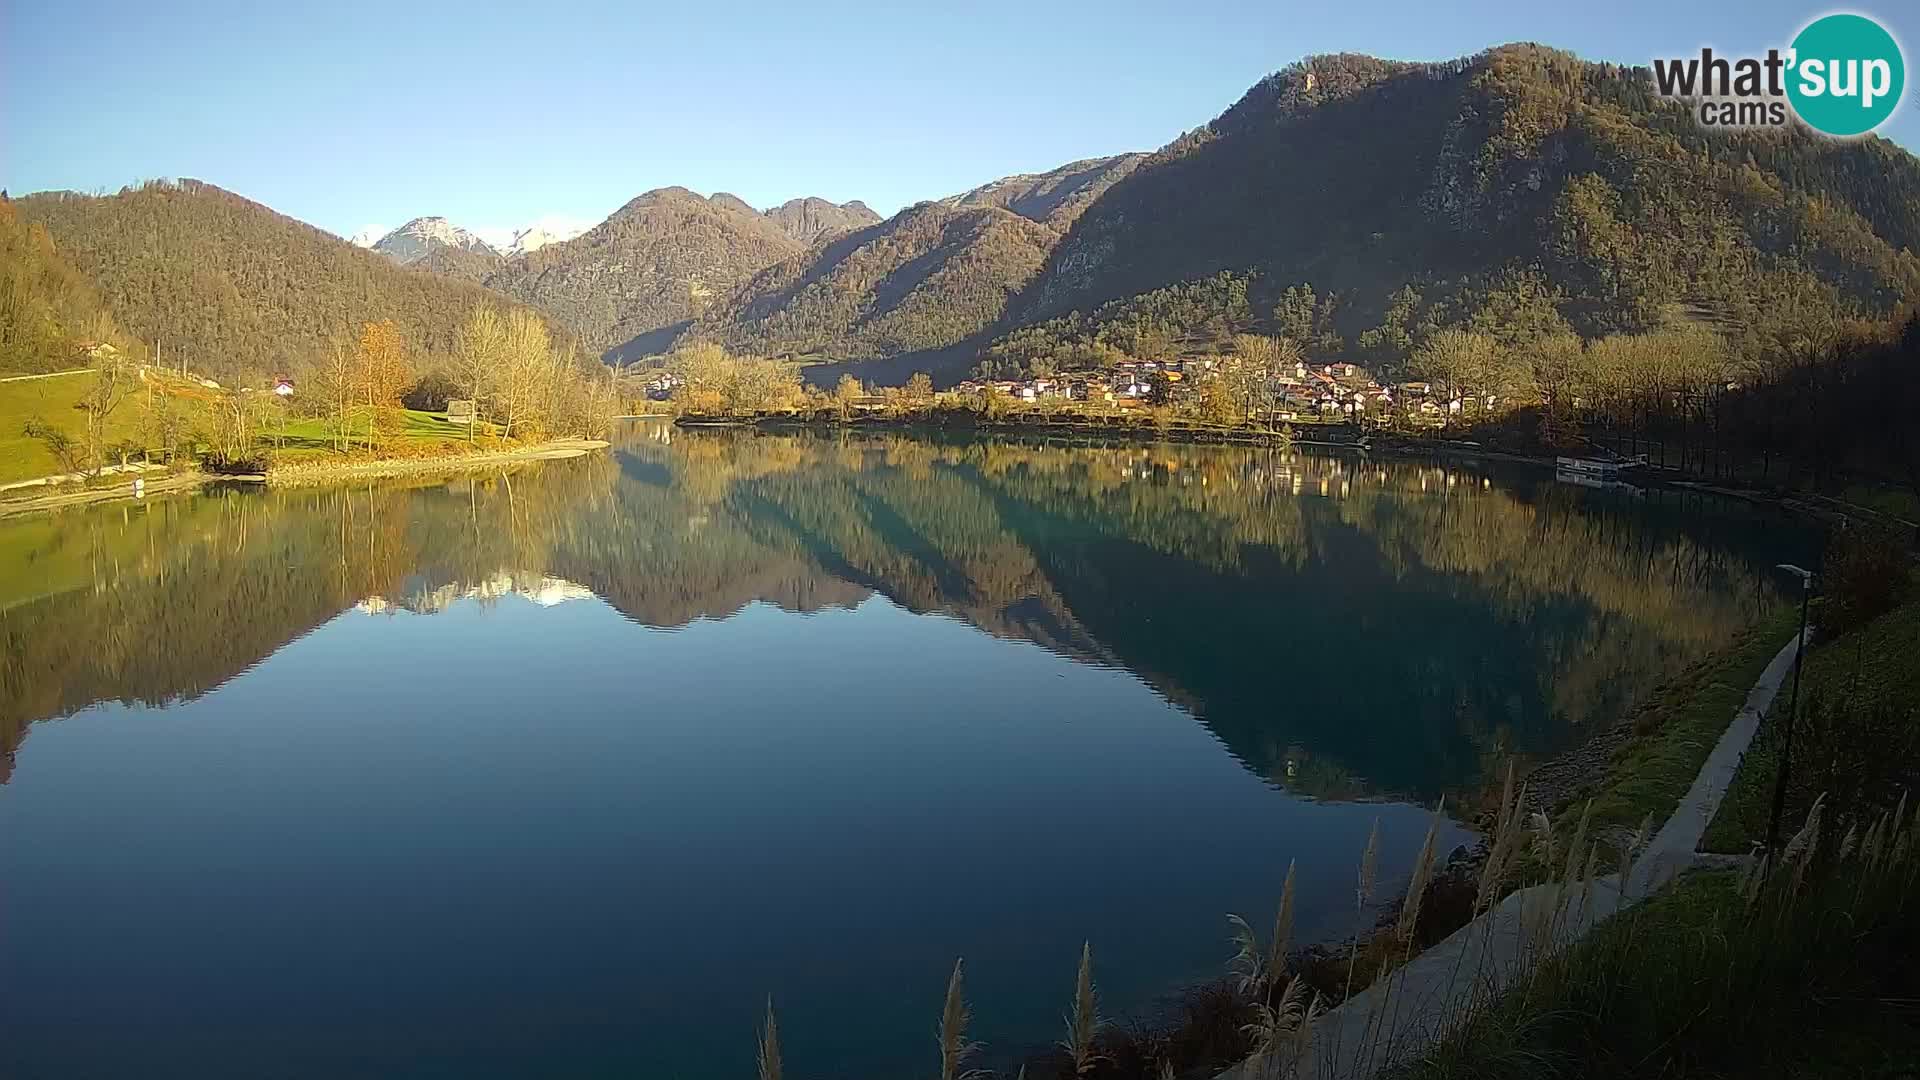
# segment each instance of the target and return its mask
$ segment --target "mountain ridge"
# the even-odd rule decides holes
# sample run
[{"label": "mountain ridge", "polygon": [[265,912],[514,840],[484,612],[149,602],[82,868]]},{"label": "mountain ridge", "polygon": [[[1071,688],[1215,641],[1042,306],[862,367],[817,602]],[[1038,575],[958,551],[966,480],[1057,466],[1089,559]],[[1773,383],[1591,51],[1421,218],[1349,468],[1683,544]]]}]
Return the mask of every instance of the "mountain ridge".
[{"label": "mountain ridge", "polygon": [[163,341],[167,356],[187,355],[196,369],[220,379],[303,370],[325,352],[335,334],[356,333],[363,322],[393,319],[417,357],[451,353],[468,313],[482,302],[512,308],[513,301],[480,287],[400,266],[387,257],[212,184],[185,178],[175,181],[153,181],[106,196],[43,192],[11,201],[22,221],[43,227],[74,266],[86,274],[120,327],[141,342]]}]

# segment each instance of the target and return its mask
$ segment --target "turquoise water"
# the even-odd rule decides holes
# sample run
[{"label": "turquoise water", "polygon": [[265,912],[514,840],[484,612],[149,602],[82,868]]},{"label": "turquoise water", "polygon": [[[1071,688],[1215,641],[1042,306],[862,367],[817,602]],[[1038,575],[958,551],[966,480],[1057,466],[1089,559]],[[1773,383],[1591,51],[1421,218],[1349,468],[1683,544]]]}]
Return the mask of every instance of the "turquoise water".
[{"label": "turquoise water", "polygon": [[[1404,879],[1435,800],[1474,792],[1507,755],[1551,755],[1778,600],[1765,566],[1806,554],[1806,536],[1737,504],[1558,487],[1534,474],[1200,447],[1109,447],[683,432],[637,425],[607,454],[477,478],[304,491],[230,490],[0,524],[0,737],[10,751],[0,792],[0,1073],[9,1076],[750,1076],[756,1020],[772,995],[792,1076],[925,1075],[948,970],[963,955],[987,1064],[1053,1041],[1085,939],[1108,1014],[1139,1015],[1223,967],[1229,910],[1265,924],[1289,860],[1299,862],[1301,936],[1349,933],[1355,864],[1377,817],[1386,879]],[[1443,851],[1471,837],[1448,822]]]}]

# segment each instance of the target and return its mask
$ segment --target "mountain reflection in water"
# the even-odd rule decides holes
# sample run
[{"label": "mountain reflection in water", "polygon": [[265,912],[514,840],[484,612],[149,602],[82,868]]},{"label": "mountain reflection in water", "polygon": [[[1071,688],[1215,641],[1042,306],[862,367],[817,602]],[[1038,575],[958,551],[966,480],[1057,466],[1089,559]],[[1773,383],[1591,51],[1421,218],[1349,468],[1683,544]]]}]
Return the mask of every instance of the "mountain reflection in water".
[{"label": "mountain reflection in water", "polygon": [[1587,492],[1461,466],[1200,446],[1063,447],[1011,442],[940,442],[899,435],[830,437],[694,433],[643,423],[609,455],[442,483],[263,492],[238,489],[0,525],[12,557],[1,569],[0,746],[16,747],[30,724],[107,700],[158,705],[202,695],[348,608],[436,612],[455,600],[517,593],[543,604],[594,594],[634,621],[663,629],[731,615],[757,599],[796,613],[855,606],[875,592],[912,612],[944,612],[996,637],[1028,640],[1076,661],[1125,667],[1208,726],[1248,769],[1307,794],[1346,797],[1385,792],[1426,797],[1475,780],[1493,755],[1557,752],[1660,678],[1728,638],[1778,597],[1763,567],[1809,542],[1749,508],[1694,497]]},{"label": "mountain reflection in water", "polygon": [[[1466,466],[1197,446],[1074,446],[868,434],[693,433],[637,424],[606,454],[474,476],[310,490],[233,489],[0,522],[0,878],[7,896],[0,932],[0,1075],[751,1076],[754,1023],[773,994],[790,1066],[804,1075],[907,1075],[924,1061],[948,972],[962,954],[988,1064],[1052,1040],[1082,940],[1092,941],[1104,1007],[1121,1016],[1222,969],[1226,911],[1268,918],[1290,861],[1299,863],[1298,939],[1350,933],[1356,855],[1379,820],[1383,893],[1403,879],[1438,796],[1470,792],[1509,754],[1543,756],[1569,745],[1779,600],[1765,566],[1808,556],[1804,535],[1745,506],[1674,494],[1596,491]],[[1442,851],[1472,837],[1443,822]]]}]

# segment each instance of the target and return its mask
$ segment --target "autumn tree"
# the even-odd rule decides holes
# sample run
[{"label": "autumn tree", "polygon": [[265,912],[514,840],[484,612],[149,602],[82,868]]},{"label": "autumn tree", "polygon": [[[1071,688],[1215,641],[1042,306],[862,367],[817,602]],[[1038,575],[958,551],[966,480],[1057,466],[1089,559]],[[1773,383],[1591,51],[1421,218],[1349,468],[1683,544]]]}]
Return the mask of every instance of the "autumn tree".
[{"label": "autumn tree", "polygon": [[805,398],[792,365],[775,360],[731,355],[723,346],[710,342],[694,342],[677,350],[669,359],[668,366],[680,381],[674,392],[674,401],[686,412],[703,415],[749,415],[791,409]]},{"label": "autumn tree", "polygon": [[381,427],[398,427],[395,415],[400,408],[400,397],[414,380],[404,338],[392,319],[364,324],[355,355],[358,387],[370,412],[368,427],[368,446],[372,447]]},{"label": "autumn tree", "polygon": [[349,439],[351,413],[360,398],[358,353],[356,348],[337,336],[321,356],[310,381],[314,388],[316,400],[320,401],[331,422],[336,450],[346,450]]},{"label": "autumn tree", "polygon": [[857,378],[849,374],[843,374],[836,385],[834,393],[834,403],[839,419],[845,421],[851,418],[856,403],[866,395],[865,389]]},{"label": "autumn tree", "polygon": [[503,438],[512,438],[518,428],[531,424],[537,427],[544,419],[541,408],[552,370],[552,342],[546,323],[531,312],[515,309],[505,319],[500,373],[494,385],[494,399]]},{"label": "autumn tree", "polygon": [[1281,376],[1292,373],[1305,358],[1299,344],[1291,337],[1241,334],[1234,337],[1234,347],[1228,374],[1239,383],[1237,392],[1249,409],[1269,422],[1278,404]]},{"label": "autumn tree", "polygon": [[1583,368],[1586,361],[1583,343],[1572,333],[1557,333],[1534,340],[1527,348],[1532,381],[1542,400],[1542,439],[1550,445],[1558,445],[1566,441],[1572,421],[1571,410],[1583,382]]},{"label": "autumn tree", "polygon": [[453,373],[456,384],[471,403],[467,427],[467,442],[472,443],[475,422],[482,401],[499,382],[505,372],[507,349],[506,322],[493,304],[481,304],[474,309],[460,332],[453,358]]},{"label": "autumn tree", "polygon": [[918,404],[924,404],[932,401],[936,395],[930,376],[925,372],[916,372],[910,377],[905,386],[905,393],[909,401]]}]

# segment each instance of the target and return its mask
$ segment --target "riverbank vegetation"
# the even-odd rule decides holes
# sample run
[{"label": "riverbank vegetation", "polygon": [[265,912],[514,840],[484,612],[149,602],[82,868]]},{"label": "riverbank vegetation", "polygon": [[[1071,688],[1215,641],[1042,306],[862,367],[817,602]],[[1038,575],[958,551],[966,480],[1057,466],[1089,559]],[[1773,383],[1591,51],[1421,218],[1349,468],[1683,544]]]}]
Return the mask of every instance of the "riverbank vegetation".
[{"label": "riverbank vegetation", "polygon": [[[1882,782],[1872,803],[1814,796],[1773,858],[1750,860],[1738,869],[1689,873],[1644,903],[1602,920],[1581,940],[1557,949],[1635,867],[1653,830],[1649,819],[1630,832],[1604,827],[1588,801],[1565,832],[1525,805],[1509,774],[1470,903],[1473,915],[1486,915],[1512,888],[1543,881],[1547,891],[1507,932],[1520,932],[1519,965],[1497,997],[1479,988],[1487,973],[1467,965],[1455,977],[1470,990],[1448,1010],[1449,1035],[1429,1050],[1397,1044],[1394,1001],[1403,964],[1416,952],[1423,899],[1435,862],[1431,831],[1413,868],[1406,902],[1378,936],[1399,962],[1383,968],[1357,1045],[1334,1045],[1353,1028],[1321,1031],[1330,1003],[1289,950],[1293,889],[1291,873],[1265,936],[1240,916],[1228,916],[1235,953],[1221,982],[1189,992],[1170,1018],[1134,1025],[1111,1025],[1095,1011],[1089,952],[1085,952],[1058,1047],[1019,1055],[971,1075],[1049,1080],[1207,1078],[1235,1065],[1246,1080],[1281,1080],[1332,1060],[1398,1080],[1773,1076],[1814,1078],[1902,1076],[1920,1057],[1920,1015],[1912,1007],[1920,982],[1909,960],[1920,946],[1920,799]],[[958,964],[948,991],[943,1049],[965,1033]],[[1362,910],[1379,874],[1371,838],[1358,860],[1356,893]],[[1904,669],[1895,677],[1907,724],[1915,722],[1911,681]],[[948,1071],[985,1049],[966,1040],[941,1062]],[[1912,612],[1904,610],[1899,640],[1912,648]],[[1736,666],[1753,650],[1741,647],[1725,658]],[[1492,921],[1466,933],[1494,933]]]},{"label": "riverbank vegetation", "polygon": [[[1453,1077],[1714,1077],[1760,1075],[1818,1078],[1904,1076],[1920,1061],[1920,984],[1910,960],[1920,949],[1920,739],[1920,602],[1910,600],[1911,574],[1900,539],[1869,534],[1835,541],[1822,576],[1836,587],[1819,605],[1834,623],[1807,655],[1796,718],[1792,692],[1782,689],[1703,840],[1702,848],[1749,857],[1740,871],[1694,874],[1654,900],[1603,925],[1591,938],[1540,967],[1522,994],[1511,993],[1404,1074],[1410,1080],[1446,1080]],[[1766,855],[1787,725],[1795,729],[1776,858]],[[1849,579],[1861,564],[1890,568],[1870,589],[1848,597]]]},{"label": "riverbank vegetation", "polygon": [[143,362],[144,353],[95,342],[76,352],[86,367],[64,374],[0,382],[0,430],[18,453],[7,456],[0,484],[50,476],[63,482],[100,483],[123,472],[195,467],[217,474],[260,474],[280,466],[493,454],[555,438],[595,439],[603,436],[620,406],[613,373],[551,337],[544,323],[527,311],[475,307],[449,360],[425,368],[396,324],[382,320],[336,337],[306,379],[277,378],[258,386],[224,387],[188,372]]},{"label": "riverbank vegetation", "polygon": [[1920,358],[1920,320],[1901,313],[1884,321],[1827,318],[1755,340],[1683,313],[1643,330],[1585,339],[1571,332],[1529,287],[1495,295],[1470,316],[1405,333],[1406,359],[1387,368],[1352,364],[1326,314],[1327,301],[1305,285],[1288,288],[1260,315],[1244,278],[1224,273],[1011,333],[988,349],[976,377],[939,392],[920,375],[897,387],[871,387],[846,374],[830,389],[804,386],[801,369],[775,359],[735,356],[712,344],[689,345],[668,357],[659,382],[682,416],[705,420],[787,419],[1156,433],[1212,438],[1261,438],[1337,425],[1344,437],[1450,438],[1519,454],[1641,457],[1664,474],[1787,492],[1822,492],[1911,524],[1920,508],[1920,383],[1904,375]]}]

